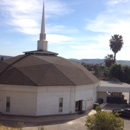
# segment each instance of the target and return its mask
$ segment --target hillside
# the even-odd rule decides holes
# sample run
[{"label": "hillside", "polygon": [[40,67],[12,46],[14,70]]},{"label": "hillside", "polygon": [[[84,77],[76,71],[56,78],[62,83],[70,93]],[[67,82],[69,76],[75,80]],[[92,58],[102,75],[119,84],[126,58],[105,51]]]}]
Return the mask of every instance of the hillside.
[{"label": "hillside", "polygon": [[0,55],[0,59],[2,57],[5,59],[11,58],[11,56]]},{"label": "hillside", "polygon": [[[82,60],[74,59],[69,59],[75,62],[83,63],[81,62],[83,62],[87,64],[101,64],[99,63],[104,64],[104,59],[80,59]],[[130,61],[126,60],[117,60],[117,63],[122,65],[126,65],[130,66]]]},{"label": "hillside", "polygon": [[[83,63],[81,62],[83,62],[87,64],[104,64],[104,59],[79,59],[81,60],[77,59],[68,59],[75,62]],[[122,65],[126,65],[130,66],[130,61],[126,60],[117,60],[117,63]],[[0,59],[1,57],[5,57],[3,58],[6,59],[11,58],[11,56],[0,55]]]}]

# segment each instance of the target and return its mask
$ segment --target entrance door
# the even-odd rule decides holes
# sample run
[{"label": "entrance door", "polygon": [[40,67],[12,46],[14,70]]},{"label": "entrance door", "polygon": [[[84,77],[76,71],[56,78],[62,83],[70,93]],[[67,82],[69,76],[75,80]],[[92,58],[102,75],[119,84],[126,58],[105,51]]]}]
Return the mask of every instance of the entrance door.
[{"label": "entrance door", "polygon": [[82,110],[85,111],[86,111],[86,101],[84,100],[82,100]]},{"label": "entrance door", "polygon": [[82,111],[82,105],[83,107],[82,102],[84,101],[80,100],[78,101],[76,101],[75,106],[75,111],[77,112]]},{"label": "entrance door", "polygon": [[87,109],[91,109],[93,104],[92,103],[92,99],[93,98],[87,100]]}]

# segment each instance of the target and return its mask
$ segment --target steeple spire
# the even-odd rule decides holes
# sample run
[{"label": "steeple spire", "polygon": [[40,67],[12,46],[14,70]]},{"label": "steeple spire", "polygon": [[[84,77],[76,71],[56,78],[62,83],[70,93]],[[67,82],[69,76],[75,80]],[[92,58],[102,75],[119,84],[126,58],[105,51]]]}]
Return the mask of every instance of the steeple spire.
[{"label": "steeple spire", "polygon": [[44,11],[45,13],[44,8],[44,0],[43,2],[43,6],[42,19],[41,32],[41,33],[45,34],[45,15]]},{"label": "steeple spire", "polygon": [[46,40],[45,27],[45,20],[44,7],[44,3],[43,1],[43,6],[42,19],[41,28],[40,39],[38,41],[37,50],[43,50],[47,51],[48,46],[48,42]]}]

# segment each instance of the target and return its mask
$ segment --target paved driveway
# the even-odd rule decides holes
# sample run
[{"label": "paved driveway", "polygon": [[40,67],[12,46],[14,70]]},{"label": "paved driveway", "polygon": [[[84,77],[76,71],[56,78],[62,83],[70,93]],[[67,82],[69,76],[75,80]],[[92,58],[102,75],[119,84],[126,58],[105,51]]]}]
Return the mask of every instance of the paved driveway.
[{"label": "paved driveway", "polygon": [[[81,115],[64,115],[60,117],[61,116],[58,116],[48,117],[48,122],[46,122],[47,118],[43,117],[42,119],[42,117],[36,118],[24,118],[18,117],[18,118],[16,117],[9,120],[8,121],[6,120],[3,121],[3,124],[5,124],[8,126],[14,125],[16,122],[16,121],[20,121],[22,119],[26,121],[26,127],[23,128],[23,130],[42,130],[40,129],[43,125],[44,126],[44,130],[87,130],[85,126],[85,122],[87,114],[88,113]],[[124,107],[124,105],[112,104],[107,104],[103,109],[107,111],[111,111],[112,109]],[[124,119],[125,129],[126,130],[130,130],[130,119],[126,118],[122,118]],[[38,121],[37,123],[33,123],[36,121]],[[1,119],[0,117],[0,122],[2,122]],[[53,121],[52,119],[53,117]],[[40,121],[42,122],[39,122]]]},{"label": "paved driveway", "polygon": [[43,130],[86,130],[85,124],[86,116],[90,111],[86,112],[88,113],[77,115],[78,114],[72,115],[68,115],[56,116],[40,117],[27,117],[11,116],[0,116],[0,123],[1,123],[6,126],[10,126],[14,127],[17,122],[24,122],[25,126],[23,129],[24,130],[41,130],[41,128],[43,125],[45,129]]},{"label": "paved driveway", "polygon": [[[44,125],[45,130],[87,130],[85,126],[86,115],[83,116],[78,118],[74,120],[69,121],[65,123],[58,124],[48,125]],[[124,105],[118,104],[107,104],[103,109],[103,110],[110,111],[113,109],[117,108],[121,108],[125,106]],[[124,119],[125,130],[130,130],[130,119],[126,118],[122,118]],[[24,130],[33,130],[38,130],[38,127],[33,127],[34,128],[32,129],[32,127],[28,127],[29,128],[24,128]],[[39,129],[40,130],[40,126]]]},{"label": "paved driveway", "polygon": [[[125,105],[119,104],[107,104],[103,109],[107,111],[111,111],[111,110],[125,107]],[[124,119],[124,123],[125,127],[124,126],[125,130],[130,130],[130,118],[122,118]]]},{"label": "paved driveway", "polygon": [[[55,122],[57,121],[51,123],[51,124],[44,125],[46,124],[42,125],[44,126],[44,130],[86,130],[85,124],[86,114],[83,114],[83,116],[81,115],[76,119],[70,120],[72,121],[63,121],[65,122],[58,120],[60,121]],[[39,128],[37,126],[33,127],[27,127],[22,130],[41,130],[39,129],[43,126],[39,124],[40,125]]]}]

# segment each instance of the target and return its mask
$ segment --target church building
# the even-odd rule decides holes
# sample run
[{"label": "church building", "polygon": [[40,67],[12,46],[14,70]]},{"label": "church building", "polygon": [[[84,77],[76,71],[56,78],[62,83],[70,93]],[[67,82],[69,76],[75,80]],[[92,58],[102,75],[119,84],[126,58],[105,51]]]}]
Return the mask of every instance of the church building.
[{"label": "church building", "polygon": [[44,6],[43,4],[43,9],[41,29],[40,37],[37,44],[37,50],[33,51],[24,52],[24,54],[5,60],[0,62],[0,113],[4,114],[13,115],[36,116],[54,115],[63,114],[70,114],[75,113],[81,111],[85,111],[92,108],[93,104],[97,98],[97,88],[100,84],[100,81],[92,74],[88,70],[78,63],[76,63],[62,57],[58,56],[58,53],[48,51],[48,43],[46,40],[45,27]]}]

